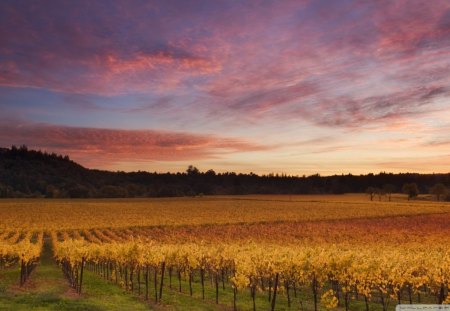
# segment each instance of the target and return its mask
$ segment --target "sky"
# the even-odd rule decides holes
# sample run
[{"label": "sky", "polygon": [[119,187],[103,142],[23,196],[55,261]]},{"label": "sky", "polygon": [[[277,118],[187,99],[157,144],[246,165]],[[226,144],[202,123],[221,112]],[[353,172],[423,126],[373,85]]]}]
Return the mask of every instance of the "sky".
[{"label": "sky", "polygon": [[337,0],[299,0],[291,1],[239,0],[89,1],[39,1],[5,0],[0,2],[0,147],[26,144],[30,148],[63,154],[87,167],[110,170],[171,172],[184,171],[190,163],[203,171],[207,170],[301,175],[362,174],[372,172],[450,172],[450,0],[379,0],[375,1]]}]

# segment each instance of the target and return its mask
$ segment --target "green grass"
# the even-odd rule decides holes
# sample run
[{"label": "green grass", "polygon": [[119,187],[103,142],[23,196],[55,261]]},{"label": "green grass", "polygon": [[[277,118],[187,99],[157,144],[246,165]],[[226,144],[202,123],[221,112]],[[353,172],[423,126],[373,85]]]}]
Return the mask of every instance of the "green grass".
[{"label": "green grass", "polygon": [[[162,303],[165,309],[172,310],[232,310],[233,302],[233,291],[230,285],[225,282],[225,289],[222,288],[222,283],[219,284],[219,304],[215,304],[215,288],[206,275],[205,280],[205,300],[202,299],[202,290],[198,275],[194,278],[193,287],[193,296],[190,298],[189,289],[189,285],[187,280],[182,279],[182,293],[178,292],[178,278],[174,275],[172,278],[172,289],[169,288],[169,280],[167,272],[165,276]],[[314,310],[313,294],[309,287],[303,287],[297,290],[297,297],[294,297],[294,291],[290,289],[291,303],[291,308],[288,307],[287,298],[285,292],[279,292],[277,296],[276,307],[276,311],[295,311],[299,310],[308,311]],[[253,311],[253,305],[249,290],[239,290],[237,297],[237,308],[241,311]],[[259,292],[256,297],[256,309],[263,311],[271,310],[267,292]],[[349,303],[349,310],[359,310],[366,311],[366,306],[363,297],[359,296],[359,300],[351,299]],[[369,307],[370,311],[383,311],[382,305],[375,296],[373,301],[369,301]],[[436,303],[434,297],[426,295],[422,295],[422,303],[427,303],[432,304]],[[388,311],[394,311],[397,304],[397,299],[389,299]],[[152,302],[154,299],[154,293],[153,280],[150,280],[149,298]],[[403,292],[402,299],[402,304],[409,304],[407,294]],[[333,310],[341,311],[345,310],[344,301],[342,297],[341,306]],[[320,303],[320,292],[318,310],[323,311],[328,310]],[[142,282],[141,289],[141,297],[143,297],[145,288]],[[413,297],[413,303],[418,303],[416,294]],[[137,295],[137,284],[135,284],[135,289],[134,294]]]},{"label": "green grass", "polygon": [[86,276],[86,293],[81,298],[69,289],[68,285],[62,277],[60,270],[56,267],[40,267],[35,272],[33,279],[23,290],[13,288],[1,293],[0,300],[0,310],[106,310],[150,310],[149,306],[135,297],[126,294],[116,287],[88,274]]},{"label": "green grass", "polygon": [[[158,305],[152,305],[158,309],[171,310],[232,310],[233,302],[233,292],[231,286],[226,283],[224,291],[220,283],[219,290],[219,304],[215,304],[215,288],[210,282],[208,278],[205,278],[205,300],[202,299],[202,292],[201,285],[197,276],[192,284],[193,290],[192,298],[189,293],[189,286],[187,281],[182,278],[182,292],[178,292],[178,278],[172,277],[172,289],[169,288],[169,279],[166,273],[162,300],[162,303]],[[294,297],[294,293],[291,289],[291,307],[288,306],[286,293],[279,292],[277,296],[276,310],[293,311],[301,310],[306,311],[314,310],[313,297],[312,293],[308,286],[297,290],[297,297]],[[253,311],[253,306],[249,290],[239,290],[237,297],[237,308],[241,311]],[[257,310],[270,310],[270,305],[267,292],[263,293],[257,293],[256,300],[256,306]],[[358,300],[351,300],[349,306],[350,310],[365,310],[365,304],[361,296]],[[380,303],[371,301],[369,307],[371,311],[381,311],[382,307]],[[149,298],[152,303],[154,300],[154,295],[153,278],[149,283]],[[143,280],[141,280],[141,299],[144,299],[145,293],[145,285]],[[395,310],[396,300],[391,299],[388,310]],[[318,310],[322,311],[327,310],[320,302],[320,294]],[[136,283],[134,293],[128,292],[129,295],[138,295],[137,285]],[[335,309],[340,311],[345,310],[344,303],[342,300],[342,306]],[[405,295],[402,299],[406,299]],[[403,303],[408,303],[404,300]]]}]

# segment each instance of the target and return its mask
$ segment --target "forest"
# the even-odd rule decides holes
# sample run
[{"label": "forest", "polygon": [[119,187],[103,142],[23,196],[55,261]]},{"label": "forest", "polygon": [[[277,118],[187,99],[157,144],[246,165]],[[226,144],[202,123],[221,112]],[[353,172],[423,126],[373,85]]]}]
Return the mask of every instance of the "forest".
[{"label": "forest", "polygon": [[[86,168],[71,160],[69,156],[29,149],[24,146],[0,149],[0,197],[7,198],[22,197],[73,198],[109,198],[132,197],[162,197],[220,195],[266,194],[322,194],[367,193],[371,199],[377,198],[376,194],[384,196],[389,193],[405,192],[405,185],[417,184],[417,192],[423,194],[436,192],[436,185],[450,187],[450,174],[431,174],[403,173],[397,174],[382,172],[376,174],[354,175],[350,174],[323,176],[316,174],[308,176],[296,176],[281,174],[258,175],[253,173],[248,174],[231,172],[217,173],[213,170],[201,171],[194,166],[189,166],[185,172],[172,173],[107,171]],[[441,198],[449,201],[449,196],[444,188]]]}]

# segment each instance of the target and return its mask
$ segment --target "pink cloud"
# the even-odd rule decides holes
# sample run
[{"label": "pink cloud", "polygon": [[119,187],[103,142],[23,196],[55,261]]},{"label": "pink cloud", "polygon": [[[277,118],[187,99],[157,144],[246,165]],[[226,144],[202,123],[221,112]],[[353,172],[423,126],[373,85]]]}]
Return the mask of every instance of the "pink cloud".
[{"label": "pink cloud", "polygon": [[166,20],[158,15],[159,8],[152,3],[148,3],[137,6],[125,5],[119,1],[112,3],[92,3],[81,1],[77,3],[42,3],[38,5],[2,4],[1,8],[4,15],[0,24],[0,32],[2,39],[0,70],[0,85],[12,87],[29,87],[44,88],[60,92],[112,95],[140,92],[152,92],[172,89],[182,84],[185,79],[219,71],[221,67],[220,62],[211,58],[208,54],[199,52],[204,44],[199,42],[192,48],[178,44],[177,33],[171,28],[177,28],[183,20],[183,16]]},{"label": "pink cloud", "polygon": [[[85,2],[56,8],[47,14],[46,5],[18,7],[4,5],[5,18],[0,27],[4,44],[0,51],[5,61],[0,62],[0,85],[44,88],[64,92],[108,95],[146,93],[161,97],[182,90],[184,103],[193,103],[194,111],[201,111],[210,116],[227,117],[237,123],[254,122],[283,122],[303,119],[322,127],[351,127],[414,117],[435,110],[432,101],[437,98],[448,98],[450,85],[449,71],[450,3],[446,1],[399,0],[394,3],[390,1],[360,2],[287,1],[268,3],[259,1],[233,2],[209,2],[194,7],[189,1],[150,3],[137,7],[119,2],[93,4],[93,16],[86,14],[89,7]],[[138,111],[146,107],[139,107],[128,111]]]},{"label": "pink cloud", "polygon": [[145,162],[150,161],[168,161],[201,160],[215,158],[220,158],[224,155],[231,153],[258,151],[271,149],[272,147],[250,142],[244,139],[188,133],[157,130],[131,130],[84,128],[22,122],[3,121],[0,127],[0,142],[2,146],[19,145],[24,144],[31,148],[40,149],[47,151],[70,155],[74,160],[90,167],[108,167],[116,163],[135,161]]},{"label": "pink cloud", "polygon": [[446,47],[450,38],[450,27],[448,27],[450,5],[448,2],[436,1],[416,1],[400,0],[395,2],[387,1],[379,1],[380,8],[375,11],[374,19],[380,34],[377,44],[382,53],[396,52],[405,53],[417,53],[419,50],[440,47]]},{"label": "pink cloud", "polygon": [[[60,73],[58,68],[54,76],[51,72],[46,74],[47,60],[40,64],[31,64],[27,71],[31,71],[32,75],[24,75],[16,63],[10,62],[0,65],[0,85],[12,87],[27,87],[48,88],[59,92],[109,95],[107,96],[136,92],[144,92],[155,91],[159,92],[180,86],[183,81],[188,78],[216,72],[221,70],[221,64],[200,57],[188,56],[177,57],[169,51],[160,51],[154,54],[139,54],[124,58],[109,52],[102,55],[98,55],[85,59],[80,63],[68,61],[67,67],[72,71],[79,66],[84,70],[73,77],[58,79]],[[48,62],[52,61],[50,56]],[[45,55],[40,56],[45,59]]]}]

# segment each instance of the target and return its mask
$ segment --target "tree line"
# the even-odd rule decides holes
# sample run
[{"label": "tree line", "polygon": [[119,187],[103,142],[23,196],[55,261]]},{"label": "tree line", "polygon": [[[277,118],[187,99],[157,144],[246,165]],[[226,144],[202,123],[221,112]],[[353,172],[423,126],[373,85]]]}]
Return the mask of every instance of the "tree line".
[{"label": "tree line", "polygon": [[[259,175],[252,173],[247,174],[231,172],[217,173],[213,170],[202,171],[190,165],[185,172],[173,173],[106,171],[85,168],[73,161],[67,156],[35,150],[29,150],[26,146],[16,147],[0,148],[0,197],[37,197],[60,198],[165,197],[207,195],[277,194],[320,194],[369,193],[372,200],[377,196],[390,197],[392,193],[406,192],[406,185],[415,184],[416,189],[407,196],[412,199],[416,197],[413,192],[439,194],[439,200],[450,200],[447,189],[450,185],[450,174],[385,173],[358,175],[346,174],[329,176],[311,175],[295,176],[283,174],[275,174]],[[444,192],[440,191],[441,187],[445,188]]]}]

